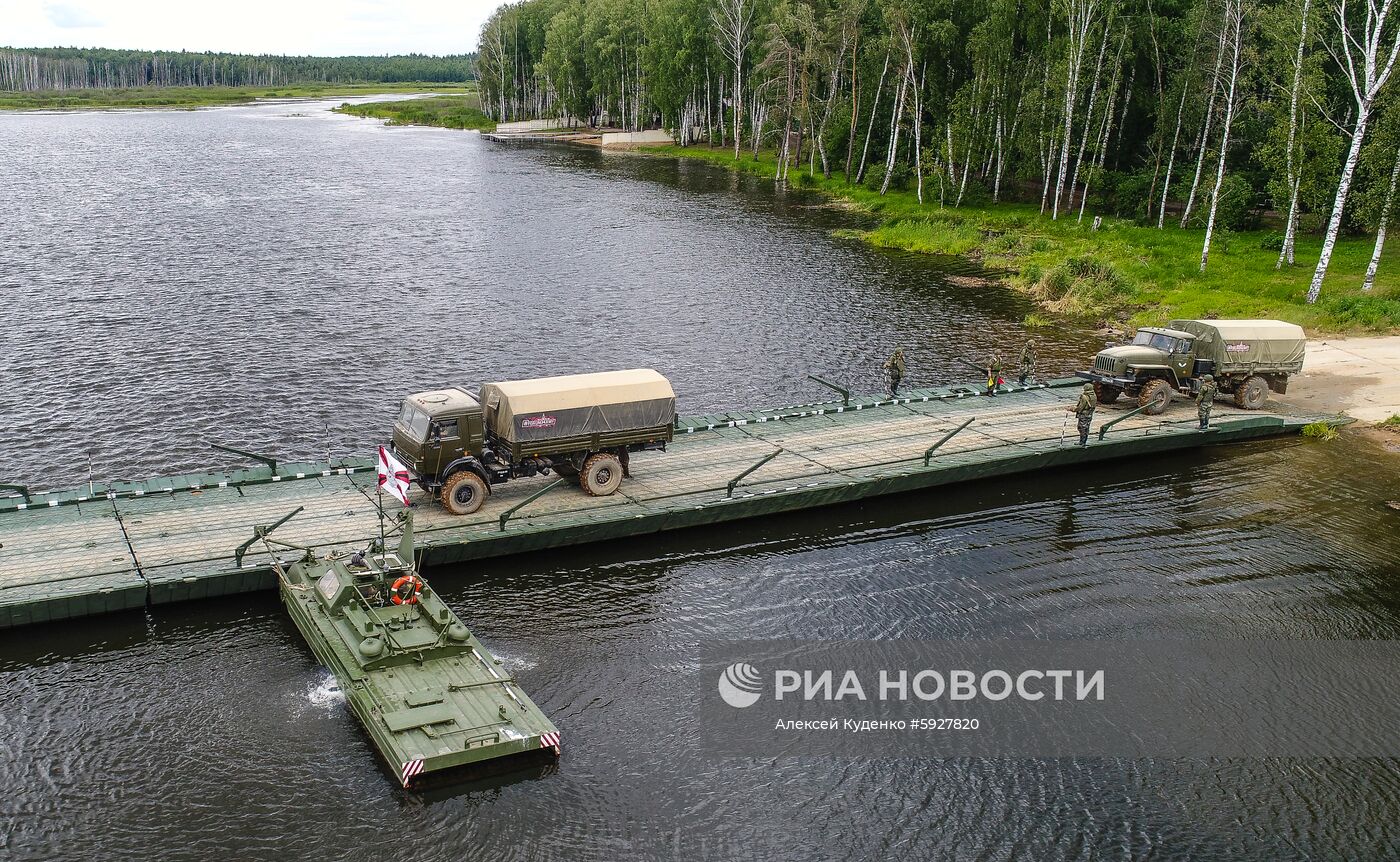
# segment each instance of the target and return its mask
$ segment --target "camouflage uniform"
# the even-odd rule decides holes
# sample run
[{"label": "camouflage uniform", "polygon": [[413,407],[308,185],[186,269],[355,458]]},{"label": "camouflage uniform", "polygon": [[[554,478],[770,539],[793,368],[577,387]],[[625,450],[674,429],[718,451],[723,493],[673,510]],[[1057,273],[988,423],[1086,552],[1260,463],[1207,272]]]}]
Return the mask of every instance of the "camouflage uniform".
[{"label": "camouflage uniform", "polygon": [[1080,446],[1087,446],[1088,437],[1094,412],[1096,407],[1096,398],[1093,385],[1086,382],[1083,388],[1079,399],[1076,404],[1068,409],[1076,414]]},{"label": "camouflage uniform", "polygon": [[907,371],[902,349],[896,349],[892,356],[882,366],[886,373],[891,396],[896,396],[898,386]]},{"label": "camouflage uniform", "polygon": [[1035,343],[1033,339],[1027,341],[1022,351],[1020,359],[1020,364],[1019,383],[1024,386],[1029,378],[1034,380],[1034,371],[1037,358]]},{"label": "camouflage uniform", "polygon": [[998,383],[1001,379],[1002,367],[1002,361],[999,352],[993,352],[988,362],[988,381],[986,395],[995,396]]},{"label": "camouflage uniform", "polygon": [[1198,403],[1197,407],[1199,423],[1199,430],[1207,430],[1214,397],[1218,388],[1212,375],[1205,375],[1202,379],[1202,383],[1197,396]]}]

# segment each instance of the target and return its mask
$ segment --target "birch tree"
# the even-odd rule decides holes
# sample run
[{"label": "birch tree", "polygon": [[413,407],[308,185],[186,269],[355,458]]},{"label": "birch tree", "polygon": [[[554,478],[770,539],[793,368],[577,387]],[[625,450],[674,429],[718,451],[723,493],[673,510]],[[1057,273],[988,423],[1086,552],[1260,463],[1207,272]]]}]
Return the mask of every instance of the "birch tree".
[{"label": "birch tree", "polygon": [[1241,47],[1243,31],[1243,0],[1226,0],[1222,29],[1231,43],[1231,55],[1228,84],[1225,96],[1225,112],[1215,182],[1210,201],[1210,207],[1200,261],[1200,271],[1206,270],[1219,202],[1219,196],[1224,177],[1233,119],[1235,114],[1237,82],[1239,77],[1241,62]]},{"label": "birch tree", "polygon": [[1052,220],[1057,219],[1060,201],[1063,195],[1073,131],[1074,110],[1078,95],[1080,73],[1084,53],[1091,29],[1096,20],[1098,0],[1060,0],[1065,12],[1069,31],[1066,76],[1066,86],[1062,141],[1055,193],[1052,209]]},{"label": "birch tree", "polygon": [[1289,188],[1289,203],[1286,216],[1284,239],[1275,268],[1280,269],[1286,263],[1291,267],[1294,262],[1294,251],[1298,213],[1299,194],[1301,185],[1301,170],[1296,152],[1299,121],[1299,105],[1304,73],[1304,55],[1307,44],[1311,0],[1303,0],[1300,17],[1300,34],[1294,61],[1292,85],[1290,89],[1290,105],[1289,124],[1285,156],[1285,178]]},{"label": "birch tree", "polygon": [[1182,72],[1181,94],[1176,114],[1175,125],[1162,188],[1157,224],[1159,230],[1164,229],[1165,214],[1170,190],[1175,158],[1183,122],[1184,111],[1188,95],[1191,91],[1191,86],[1195,67],[1194,58],[1194,51],[1188,53]]},{"label": "birch tree", "polygon": [[1195,171],[1181,219],[1181,227],[1186,228],[1193,209],[1196,196],[1203,170],[1215,109],[1216,98],[1220,89],[1222,64],[1225,55],[1227,35],[1223,28],[1219,35],[1206,110],[1200,135]]},{"label": "birch tree", "polygon": [[1373,253],[1367,268],[1362,287],[1363,291],[1368,292],[1372,290],[1387,234],[1387,229],[1398,179],[1400,179],[1400,148],[1398,146],[1394,165],[1390,174],[1389,182],[1378,221],[1377,232]]},{"label": "birch tree", "polygon": [[1377,100],[1394,69],[1400,42],[1391,16],[1393,0],[1366,0],[1353,4],[1346,0],[1335,0],[1333,14],[1340,38],[1338,44],[1325,43],[1341,68],[1354,103],[1355,113],[1350,132],[1350,145],[1343,165],[1331,214],[1324,236],[1322,250],[1306,298],[1310,305],[1317,301],[1333,252],[1368,124]]},{"label": "birch tree", "polygon": [[[732,96],[734,147],[734,157],[736,161],[740,158],[743,100],[743,74],[752,37],[754,8],[754,0],[717,0],[711,11],[711,18],[719,48],[733,67],[733,85]],[[752,133],[759,134],[756,128]]]}]

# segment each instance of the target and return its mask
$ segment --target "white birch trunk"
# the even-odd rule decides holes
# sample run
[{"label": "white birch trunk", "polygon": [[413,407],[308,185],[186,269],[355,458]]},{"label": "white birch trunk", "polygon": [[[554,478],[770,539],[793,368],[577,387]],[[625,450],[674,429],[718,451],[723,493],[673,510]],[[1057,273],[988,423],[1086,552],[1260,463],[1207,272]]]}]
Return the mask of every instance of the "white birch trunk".
[{"label": "white birch trunk", "polygon": [[1072,208],[1074,194],[1087,145],[1093,120],[1106,46],[1109,40],[1108,35],[1112,22],[1111,18],[1106,24],[1097,57],[1094,73],[1091,82],[1089,99],[1084,117],[1084,126],[1068,189],[1067,209]]},{"label": "white birch trunk", "polygon": [[1302,0],[1300,37],[1295,56],[1294,75],[1291,91],[1289,128],[1286,153],[1286,180],[1290,190],[1290,200],[1287,214],[1284,239],[1275,268],[1280,269],[1284,264],[1293,265],[1298,203],[1300,187],[1300,174],[1295,165],[1295,144],[1298,127],[1299,104],[1302,80],[1304,54],[1307,38],[1308,22],[1311,0]]},{"label": "white birch trunk", "polygon": [[912,71],[907,69],[905,73],[901,78],[900,86],[897,92],[894,114],[892,118],[890,144],[888,152],[885,172],[880,191],[882,196],[887,192],[897,154],[900,124],[907,92],[909,79],[912,75]]},{"label": "white birch trunk", "polygon": [[867,127],[867,131],[855,180],[858,185],[863,181],[871,137],[873,130],[873,125],[878,109],[879,100],[888,69],[890,57],[890,52],[888,49],[882,70],[872,102],[871,117]]},{"label": "white birch trunk", "polygon": [[1157,226],[1159,230],[1164,228],[1165,213],[1174,163],[1174,157],[1177,149],[1183,118],[1184,106],[1189,88],[1189,79],[1183,83],[1182,95],[1176,119],[1176,123],[1164,181],[1163,182]]},{"label": "white birch trunk", "polygon": [[1226,0],[1225,29],[1233,32],[1233,49],[1225,113],[1216,178],[1212,195],[1200,262],[1200,271],[1206,270],[1218,205],[1218,197],[1222,186],[1236,100],[1236,86],[1239,74],[1243,23],[1242,0]]},{"label": "white birch trunk", "polygon": [[1341,174],[1331,216],[1324,235],[1324,240],[1318,263],[1306,299],[1309,304],[1315,303],[1320,294],[1322,281],[1326,273],[1333,252],[1345,205],[1350,189],[1369,118],[1369,106],[1359,114],[1352,132],[1352,141]]},{"label": "white birch trunk", "polygon": [[1398,148],[1396,159],[1390,178],[1378,225],[1376,241],[1363,283],[1362,290],[1368,293],[1373,288],[1376,274],[1382,254],[1397,181],[1400,176],[1400,148]]},{"label": "white birch trunk", "polygon": [[1217,48],[1216,60],[1211,81],[1211,89],[1201,135],[1195,172],[1180,223],[1185,228],[1193,209],[1196,195],[1202,174],[1204,161],[1208,148],[1216,98],[1220,85],[1221,69],[1225,52],[1226,33],[1222,30]]},{"label": "white birch trunk", "polygon": [[1059,168],[1057,176],[1055,195],[1052,206],[1052,219],[1057,219],[1067,172],[1073,128],[1074,107],[1077,98],[1079,73],[1084,51],[1097,0],[1067,0],[1070,37],[1067,64],[1065,109]]}]

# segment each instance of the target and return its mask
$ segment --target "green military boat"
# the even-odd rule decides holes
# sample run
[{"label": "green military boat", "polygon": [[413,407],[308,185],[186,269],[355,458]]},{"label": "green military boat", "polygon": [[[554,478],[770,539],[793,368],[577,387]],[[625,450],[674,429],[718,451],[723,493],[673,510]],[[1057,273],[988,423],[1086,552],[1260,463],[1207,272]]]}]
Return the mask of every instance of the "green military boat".
[{"label": "green military boat", "polygon": [[[273,561],[285,607],[315,655],[335,675],[349,705],[404,788],[418,788],[450,771],[455,775],[490,760],[493,769],[535,757],[556,758],[560,751],[560,732],[520,688],[514,679],[415,571],[411,512],[402,515],[402,538],[396,549],[388,550],[381,539],[364,554],[341,552],[320,558],[309,550],[283,543],[275,543],[307,552],[292,563]],[[257,536],[270,546],[269,529],[263,527]]]}]

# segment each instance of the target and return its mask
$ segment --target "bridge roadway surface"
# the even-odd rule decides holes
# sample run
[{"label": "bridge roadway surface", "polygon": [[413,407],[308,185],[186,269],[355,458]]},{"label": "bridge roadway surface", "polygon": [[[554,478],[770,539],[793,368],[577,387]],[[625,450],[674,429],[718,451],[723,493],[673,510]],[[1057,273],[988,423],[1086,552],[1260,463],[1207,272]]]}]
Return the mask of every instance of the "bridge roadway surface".
[{"label": "bridge roadway surface", "polygon": [[[1132,415],[1133,402],[1099,406],[1089,447],[1080,449],[1066,410],[1078,397],[1081,382],[1070,377],[979,398],[973,385],[914,389],[894,401],[885,396],[680,419],[669,451],[635,454],[619,494],[590,498],[572,481],[549,488],[556,476],[516,480],[495,487],[483,508],[471,516],[452,516],[415,488],[415,534],[426,564],[447,563],[708,524],[919,489],[985,477],[1298,432],[1306,423],[1341,418],[1274,411],[1241,411],[1223,399],[1215,404],[1211,431],[1198,432],[1193,405],[1177,403],[1162,416]],[[270,551],[259,542],[239,561],[234,554],[259,525],[269,525],[301,506],[302,511],[273,533],[275,538],[329,552],[363,548],[380,533],[376,507],[361,489],[373,489],[376,478],[369,458],[330,464],[275,464],[225,472],[86,486],[73,491],[0,497],[0,628],[274,587]],[[971,418],[969,424],[924,459],[930,447]],[[1101,426],[1126,416],[1099,440]],[[746,476],[738,474],[772,456]],[[399,504],[386,497],[391,514]]]}]

